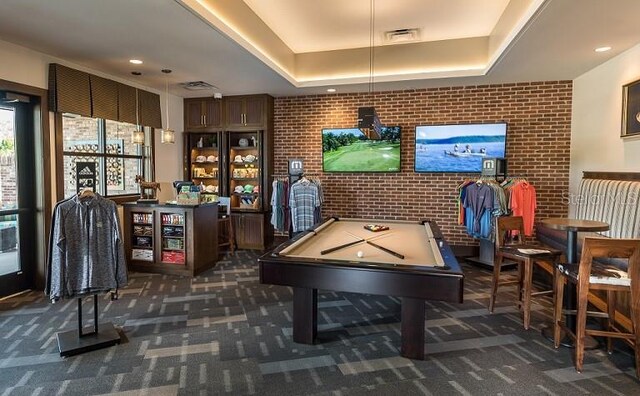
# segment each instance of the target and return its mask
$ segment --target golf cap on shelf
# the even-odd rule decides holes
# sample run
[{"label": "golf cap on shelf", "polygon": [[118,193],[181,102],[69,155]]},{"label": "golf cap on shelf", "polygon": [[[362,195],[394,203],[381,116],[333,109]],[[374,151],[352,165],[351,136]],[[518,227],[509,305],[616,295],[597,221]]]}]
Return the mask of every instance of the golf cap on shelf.
[{"label": "golf cap on shelf", "polygon": [[236,186],[234,190],[234,192],[239,193],[245,192],[244,191],[244,187],[242,186]]},{"label": "golf cap on shelf", "polygon": [[207,162],[216,162],[217,160],[217,158],[213,155],[211,155],[207,157]]},{"label": "golf cap on shelf", "polygon": [[247,193],[252,193],[254,190],[254,186],[252,185],[248,184],[244,186],[244,192]]},{"label": "golf cap on shelf", "polygon": [[196,162],[204,162],[206,161],[206,157],[201,155],[202,156],[197,156],[196,158]]},{"label": "golf cap on shelf", "polygon": [[234,162],[239,162],[237,163],[243,162],[242,156],[240,155],[236,155],[234,159]]}]

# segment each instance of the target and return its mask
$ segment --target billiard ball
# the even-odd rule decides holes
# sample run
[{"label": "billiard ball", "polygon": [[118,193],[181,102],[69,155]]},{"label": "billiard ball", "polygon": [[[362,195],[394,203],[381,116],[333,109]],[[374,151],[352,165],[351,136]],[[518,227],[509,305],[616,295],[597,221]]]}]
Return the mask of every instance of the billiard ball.
[{"label": "billiard ball", "polygon": [[361,258],[364,257],[364,252],[362,251],[358,251],[357,253],[357,257]]}]

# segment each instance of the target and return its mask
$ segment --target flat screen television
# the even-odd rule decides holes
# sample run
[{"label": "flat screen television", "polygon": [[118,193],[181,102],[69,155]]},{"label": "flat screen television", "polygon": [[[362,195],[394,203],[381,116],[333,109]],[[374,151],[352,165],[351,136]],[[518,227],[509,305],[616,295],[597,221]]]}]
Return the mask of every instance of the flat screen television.
[{"label": "flat screen television", "polygon": [[482,172],[482,158],[504,158],[506,153],[506,143],[507,123],[502,122],[498,123],[472,124],[440,125],[416,126],[415,153],[415,172],[452,172],[469,173]]},{"label": "flat screen television", "polygon": [[356,128],[326,128],[322,130],[323,168],[323,172],[400,172],[400,140],[401,128],[397,126],[382,127],[379,136],[372,131],[369,135]]}]

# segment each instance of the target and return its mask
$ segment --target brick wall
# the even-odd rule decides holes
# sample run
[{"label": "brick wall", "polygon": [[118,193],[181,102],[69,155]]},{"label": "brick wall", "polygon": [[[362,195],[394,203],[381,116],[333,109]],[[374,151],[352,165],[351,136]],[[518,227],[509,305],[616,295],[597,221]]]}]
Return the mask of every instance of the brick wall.
[{"label": "brick wall", "polygon": [[[567,215],[567,206],[562,193],[568,191],[572,84],[570,80],[545,82],[517,83],[480,86],[453,87],[374,93],[283,97],[275,99],[275,172],[286,173],[288,158],[303,158],[306,172],[318,176],[322,181],[325,194],[324,215],[355,217],[417,220],[423,218],[432,218],[438,222],[450,243],[457,245],[471,245],[475,243],[456,222],[456,187],[469,174],[447,173],[414,173],[414,148],[415,126],[446,123],[466,123],[506,121],[508,125],[507,144],[508,173],[512,175],[524,175],[536,187],[538,203],[537,218]],[[357,107],[373,104],[383,125],[398,125],[402,127],[401,172],[393,174],[340,173],[322,173],[321,128],[352,127],[357,124]]]}]

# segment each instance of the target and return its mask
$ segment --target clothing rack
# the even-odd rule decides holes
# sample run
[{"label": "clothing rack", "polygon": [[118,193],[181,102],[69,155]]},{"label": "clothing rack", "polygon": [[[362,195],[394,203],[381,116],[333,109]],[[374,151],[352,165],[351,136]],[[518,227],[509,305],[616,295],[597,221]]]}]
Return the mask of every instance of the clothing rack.
[{"label": "clothing rack", "polygon": [[[276,179],[280,178],[283,179],[288,179],[289,188],[295,183],[299,181],[304,178],[313,178],[319,175],[302,172],[300,173],[293,174],[287,173],[276,173],[271,175],[271,178]],[[290,219],[287,233],[289,238],[291,238],[294,236],[293,225],[293,221],[294,220]],[[285,206],[285,210],[289,210],[289,206]]]},{"label": "clothing rack", "polygon": [[[97,294],[93,293],[93,300],[94,318],[93,327],[93,331],[88,332],[84,332],[83,323],[82,301],[85,296],[77,297],[78,324],[76,330],[72,330],[56,333],[60,356],[65,357],[76,355],[83,353],[108,347],[121,343],[121,336],[110,321],[99,326],[98,315],[98,299]],[[83,199],[89,198],[96,199],[96,193],[91,189],[85,188],[76,193],[78,198]],[[111,292],[111,299],[112,301],[117,299],[117,292]],[[56,210],[60,204],[74,198],[71,197],[57,203]]]},{"label": "clothing rack", "polygon": [[[474,257],[466,258],[467,261],[491,268],[495,267],[494,266],[495,242],[489,239],[479,238],[479,255]],[[525,179],[527,178],[519,176],[518,175],[501,177],[502,181],[499,182],[496,177],[492,176],[483,175],[477,178],[477,182],[490,181],[498,183],[502,185],[505,181]],[[507,269],[514,268],[517,264],[514,260],[503,260],[502,268]],[[470,178],[465,180],[471,180]]]},{"label": "clothing rack", "polygon": [[[94,316],[93,331],[89,332],[83,332],[82,313],[82,297],[77,298],[78,320],[78,325],[77,330],[72,330],[56,333],[57,337],[60,354],[61,357],[66,357],[75,355],[120,344],[121,340],[120,335],[111,322],[103,323],[99,329],[98,320],[98,299],[96,293],[93,297]],[[111,299],[115,299],[113,293]]]}]

